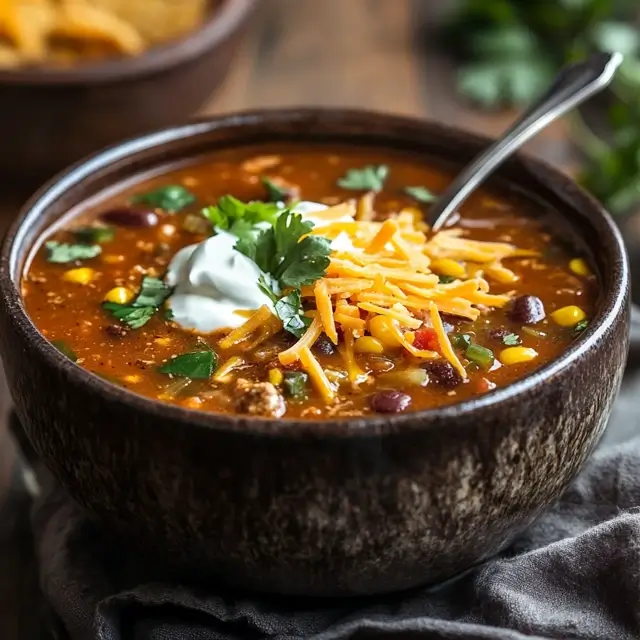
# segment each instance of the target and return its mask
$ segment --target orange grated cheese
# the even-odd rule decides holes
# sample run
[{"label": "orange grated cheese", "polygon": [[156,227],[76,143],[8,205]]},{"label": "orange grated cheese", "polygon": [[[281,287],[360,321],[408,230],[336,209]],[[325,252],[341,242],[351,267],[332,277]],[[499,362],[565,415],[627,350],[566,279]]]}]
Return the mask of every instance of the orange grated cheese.
[{"label": "orange grated cheese", "polygon": [[341,313],[335,313],[335,321],[340,324],[344,328],[348,328],[355,331],[363,332],[366,328],[366,324],[365,320]]},{"label": "orange grated cheese", "polygon": [[463,379],[467,379],[467,373],[465,369],[462,365],[454,351],[450,341],[445,331],[437,306],[432,302],[430,305],[430,316],[438,341],[442,354],[451,364],[456,369]]},{"label": "orange grated cheese", "polygon": [[366,302],[358,303],[358,307],[361,309],[379,314],[388,316],[398,321],[401,325],[409,328],[416,329],[422,325],[422,321],[408,314],[404,314],[392,309],[382,307]]},{"label": "orange grated cheese", "polygon": [[303,346],[300,350],[299,355],[300,362],[307,373],[316,389],[320,394],[322,398],[326,403],[330,403],[335,398],[335,392],[324,371],[318,361],[307,346]]},{"label": "orange grated cheese", "polygon": [[353,332],[348,328],[344,330],[344,346],[338,349],[343,358],[348,377],[351,383],[354,385],[360,384],[366,380],[368,376],[358,365],[355,358],[354,347],[354,341],[355,343]]},{"label": "orange grated cheese", "polygon": [[321,279],[316,282],[314,289],[316,306],[325,332],[327,336],[334,344],[338,345],[338,339],[333,311],[332,303],[325,279]]},{"label": "orange grated cheese", "polygon": [[279,360],[282,365],[287,365],[292,364],[299,360],[301,350],[304,348],[311,348],[322,332],[322,324],[319,313],[313,319],[311,324],[298,342],[288,349],[282,352],[278,356]]},{"label": "orange grated cheese", "polygon": [[245,340],[272,317],[270,309],[264,304],[244,323],[225,337],[219,343],[220,348],[227,349]]},{"label": "orange grated cheese", "polygon": [[401,330],[399,326],[394,322],[390,324],[390,330],[404,348],[415,357],[423,359],[435,359],[440,356],[437,352],[429,350],[420,350],[412,345],[413,340],[408,338]]},{"label": "orange grated cheese", "polygon": [[399,229],[397,222],[392,219],[387,219],[382,225],[378,232],[366,247],[365,251],[370,254],[377,253],[383,250],[388,242],[395,236]]}]

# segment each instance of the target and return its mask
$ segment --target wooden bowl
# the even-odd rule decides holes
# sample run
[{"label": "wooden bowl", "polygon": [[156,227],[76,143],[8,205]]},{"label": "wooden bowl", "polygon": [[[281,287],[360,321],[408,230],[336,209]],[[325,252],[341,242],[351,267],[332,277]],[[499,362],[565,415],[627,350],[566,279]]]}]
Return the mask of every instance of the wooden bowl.
[{"label": "wooden bowl", "polygon": [[153,401],[107,383],[66,359],[38,332],[23,309],[18,280],[33,240],[62,214],[99,191],[147,170],[220,148],[264,141],[331,142],[409,150],[463,166],[490,141],[433,123],[366,112],[335,110],[294,110],[239,114],[182,125],[124,143],[85,161],[42,189],[26,206],[8,234],[0,254],[0,348],[16,410],[35,449],[73,498],[118,535],[191,577],[198,574],[246,589],[297,595],[354,595],[393,591],[445,579],[500,551],[566,489],[600,438],[622,378],[629,337],[629,273],[620,233],[601,206],[563,175],[540,162],[519,155],[499,170],[500,179],[546,201],[580,236],[589,252],[603,288],[598,311],[585,332],[563,355],[522,380],[470,401],[424,412],[326,421],[265,420],[198,412]]},{"label": "wooden bowl", "polygon": [[0,139],[3,143],[0,158],[0,176],[5,179],[5,186],[16,189],[34,188],[59,171],[89,154],[124,138],[182,121],[199,110],[225,77],[257,0],[222,0],[215,7],[204,25],[184,38],[164,46],[155,47],[139,57],[118,59],[64,69],[35,68],[0,71]]}]

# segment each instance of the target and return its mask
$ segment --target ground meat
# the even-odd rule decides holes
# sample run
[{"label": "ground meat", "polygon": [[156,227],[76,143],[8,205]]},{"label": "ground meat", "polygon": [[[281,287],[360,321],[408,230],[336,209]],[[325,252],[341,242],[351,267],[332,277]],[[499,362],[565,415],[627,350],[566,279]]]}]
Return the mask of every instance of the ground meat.
[{"label": "ground meat", "polygon": [[274,418],[279,418],[285,413],[286,409],[285,401],[274,385],[268,382],[255,382],[244,379],[237,379],[232,395],[235,399],[235,408],[240,413],[258,416]]}]

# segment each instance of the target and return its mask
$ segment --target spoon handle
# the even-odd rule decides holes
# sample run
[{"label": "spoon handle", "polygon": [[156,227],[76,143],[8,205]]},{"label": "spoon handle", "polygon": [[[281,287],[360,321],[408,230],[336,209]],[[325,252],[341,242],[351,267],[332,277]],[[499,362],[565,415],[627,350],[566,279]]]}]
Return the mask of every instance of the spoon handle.
[{"label": "spoon handle", "polygon": [[446,220],[486,178],[492,172],[514,152],[557,118],[563,115],[609,85],[623,59],[620,53],[597,53],[585,61],[567,66],[558,74],[547,91],[517,120],[501,139],[493,144],[460,173],[429,211],[429,220],[433,231],[439,230],[444,224]]}]

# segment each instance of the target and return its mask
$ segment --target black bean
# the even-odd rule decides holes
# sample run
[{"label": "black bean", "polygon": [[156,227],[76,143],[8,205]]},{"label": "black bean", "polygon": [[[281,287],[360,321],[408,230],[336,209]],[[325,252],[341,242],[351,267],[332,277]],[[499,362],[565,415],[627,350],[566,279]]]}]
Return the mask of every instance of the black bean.
[{"label": "black bean", "polygon": [[488,333],[489,338],[498,342],[502,342],[503,338],[513,332],[505,327],[500,327],[490,330]]},{"label": "black bean", "polygon": [[511,308],[507,314],[509,319],[520,324],[535,324],[545,318],[545,312],[543,303],[538,297],[531,295],[523,295],[514,299]]},{"label": "black bean", "polygon": [[313,349],[319,353],[323,355],[332,355],[335,351],[335,346],[331,341],[326,334],[321,334],[313,345]]},{"label": "black bean", "polygon": [[109,336],[114,337],[123,337],[127,335],[128,331],[124,326],[115,324],[113,325],[109,325],[105,327],[105,331]]},{"label": "black bean", "polygon": [[438,360],[426,363],[423,366],[429,375],[431,380],[440,386],[451,389],[457,386],[462,382],[462,378],[456,369],[447,360]]},{"label": "black bean", "polygon": [[138,228],[157,226],[159,220],[158,216],[154,211],[146,209],[138,209],[125,206],[121,206],[107,211],[100,214],[100,218],[106,223],[124,227],[134,227]]},{"label": "black bean", "polygon": [[393,390],[385,390],[374,393],[370,400],[371,408],[378,413],[398,413],[407,409],[411,403],[411,397],[404,393]]}]

